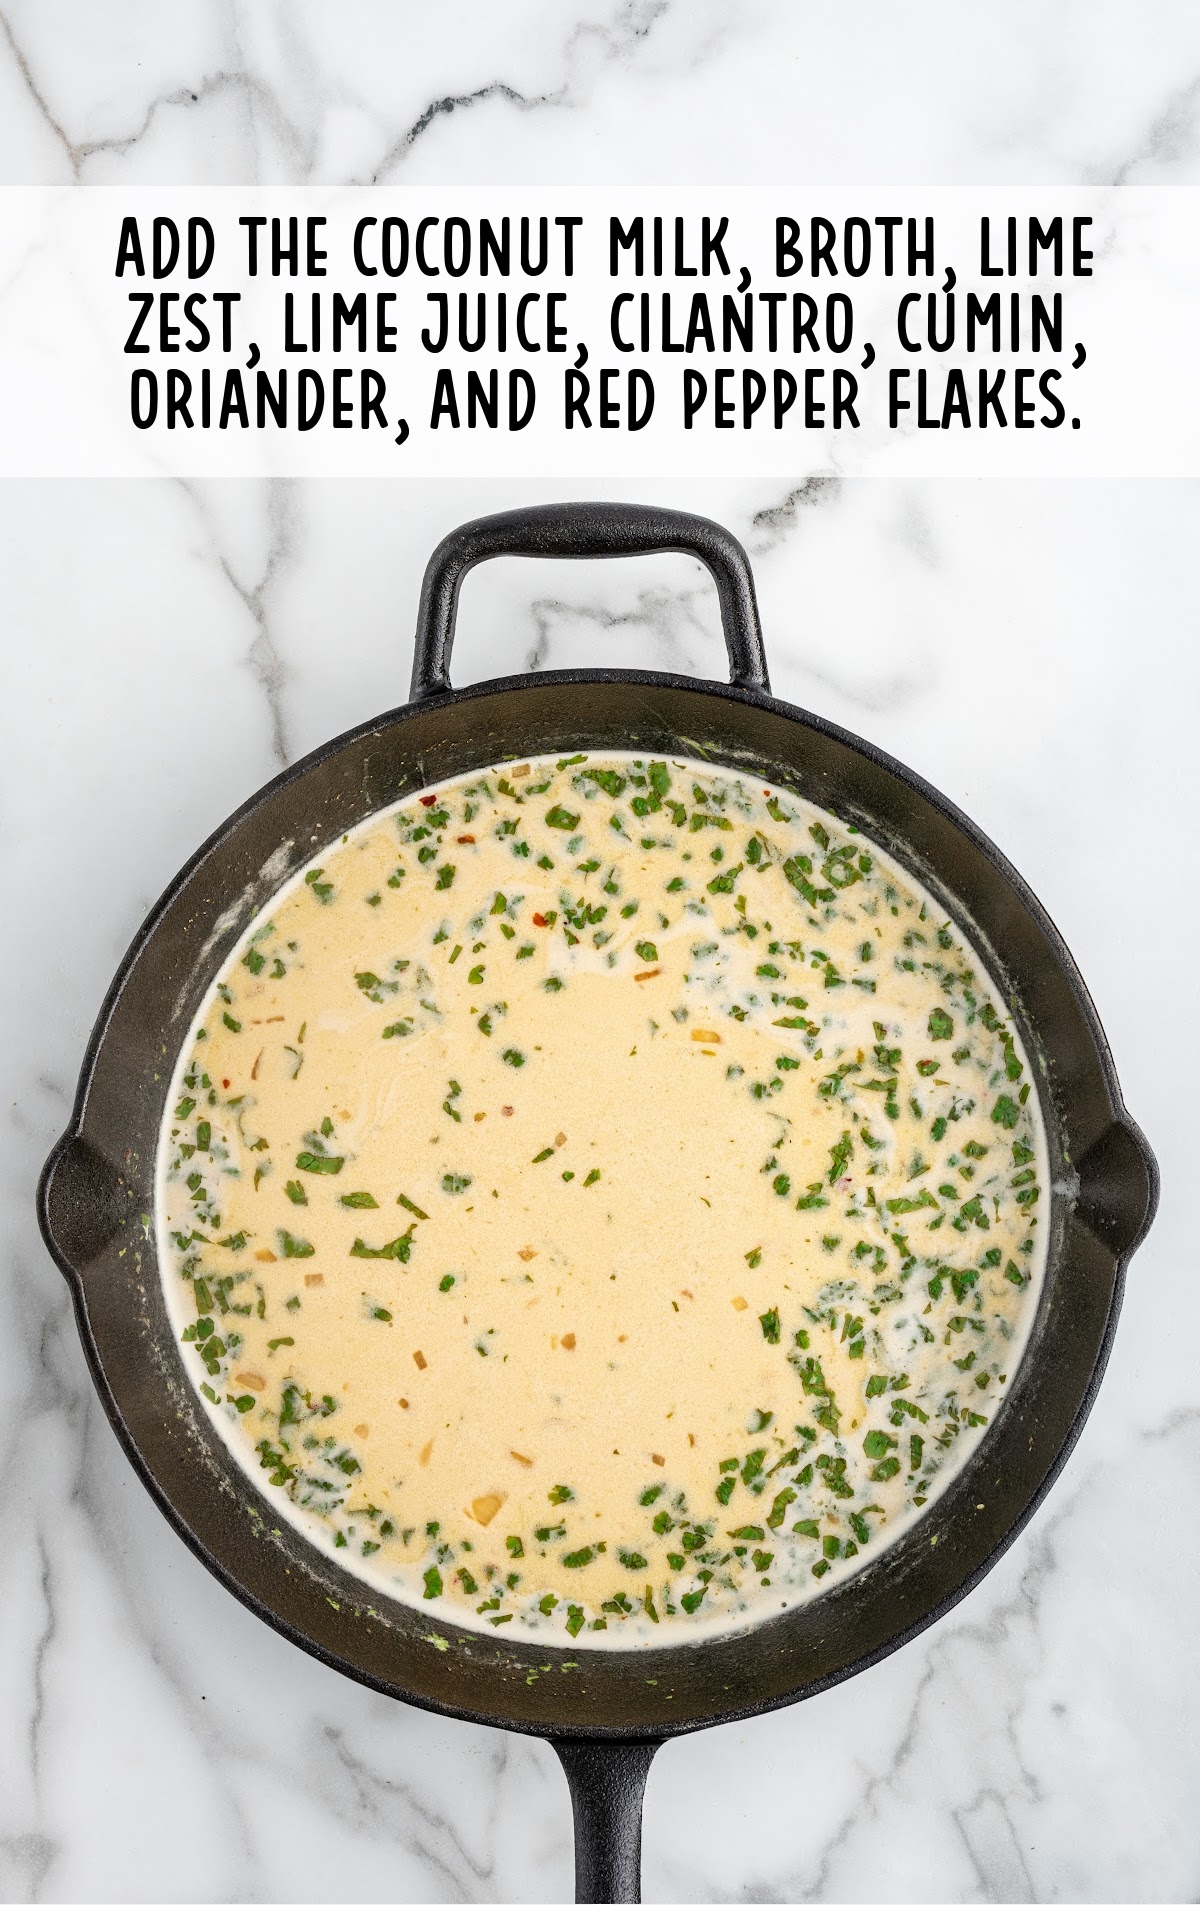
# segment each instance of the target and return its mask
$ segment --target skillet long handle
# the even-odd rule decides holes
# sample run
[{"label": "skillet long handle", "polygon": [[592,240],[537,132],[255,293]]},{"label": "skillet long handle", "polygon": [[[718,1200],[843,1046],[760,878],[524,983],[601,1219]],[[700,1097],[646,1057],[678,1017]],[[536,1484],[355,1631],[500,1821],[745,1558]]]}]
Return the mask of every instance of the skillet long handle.
[{"label": "skillet long handle", "polygon": [[652,1760],[662,1741],[554,1740],[554,1745],[569,1784],[574,1815],[576,1900],[592,1905],[636,1905],[640,1901],[642,1804],[645,1785]]},{"label": "skillet long handle", "polygon": [[465,575],[480,562],[503,556],[566,558],[614,558],[672,551],[690,554],[706,565],[717,587],[732,685],[755,692],[770,692],[751,567],[744,548],[723,525],[698,515],[639,504],[601,501],[554,503],[491,515],[465,523],[446,536],[430,557],[423,583],[417,623],[411,693],[413,702],[452,692],[449,672],[460,588]]}]

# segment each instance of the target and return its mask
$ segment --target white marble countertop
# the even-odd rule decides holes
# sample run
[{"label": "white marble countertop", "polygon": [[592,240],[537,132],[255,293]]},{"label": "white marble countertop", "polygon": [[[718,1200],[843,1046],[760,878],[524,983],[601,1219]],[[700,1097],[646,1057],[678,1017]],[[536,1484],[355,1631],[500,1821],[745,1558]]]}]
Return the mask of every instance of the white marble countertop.
[{"label": "white marble countertop", "polygon": [[[465,517],[571,492],[571,487],[444,482],[0,484],[2,1025],[0,1055],[7,1138],[0,1154],[0,1897],[17,1900],[538,1900],[570,1894],[567,1788],[548,1747],[389,1704],[293,1650],[221,1590],[163,1522],[122,1456],[90,1385],[63,1283],[39,1240],[32,1204],[37,1168],[65,1121],[84,1044],[111,973],[149,905],[199,840],[279,766],[404,696],[420,570],[438,536]],[[672,1743],[650,1773],[645,1834],[645,1894],[653,1899],[1176,1900],[1200,1888],[1194,1568],[1200,1405],[1184,1311],[1196,1267],[1184,1199],[1200,1068],[1194,995],[1197,650],[1194,607],[1200,488],[1196,483],[821,483],[707,483],[590,486],[703,511],[726,521],[753,553],[776,692],[863,733],[921,771],[976,817],[1029,879],[1077,955],[1110,1036],[1126,1095],[1164,1168],[1163,1208],[1132,1269],[1112,1363],[1081,1442],[1045,1506],[984,1584],[938,1626],[866,1675],[791,1711]],[[0,15],[0,181],[114,183],[667,179],[1195,184],[1200,176],[1200,13],[1185,5],[821,6],[778,0],[601,0],[586,14],[535,0],[415,7],[133,0],[13,0]],[[670,557],[652,564],[492,569],[464,589],[457,678],[589,661],[720,671],[715,602],[690,564]]]}]

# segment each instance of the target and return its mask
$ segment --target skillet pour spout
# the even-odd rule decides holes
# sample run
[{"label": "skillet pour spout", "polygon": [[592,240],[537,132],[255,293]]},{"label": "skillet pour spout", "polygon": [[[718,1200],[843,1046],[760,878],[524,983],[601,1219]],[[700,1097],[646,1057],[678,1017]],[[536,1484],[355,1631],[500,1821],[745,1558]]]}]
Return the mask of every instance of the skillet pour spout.
[{"label": "skillet pour spout", "polygon": [[[489,516],[452,532],[432,556],[420,600],[411,701],[330,742],[267,785],[211,834],[154,907],[115,976],[86,1052],[72,1120],[43,1171],[38,1201],[44,1239],[71,1284],[80,1334],[102,1401],[128,1456],[173,1527],[227,1588],[293,1643],[366,1686],[435,1712],[543,1737],[556,1747],[572,1791],[580,1899],[637,1899],[642,1793],[653,1755],[666,1738],[802,1700],[870,1666],[947,1612],[994,1564],[1033,1513],[1068,1457],[1098,1388],[1116,1326],[1126,1265],[1154,1215],[1158,1176],[1149,1146],[1125,1110],[1107,1042],[1080,974],[1048,915],[1000,850],[941,793],[872,744],[771,695],[750,566],[740,544],[720,525],[678,512],[612,503],[575,503]],[[1031,1062],[1050,1151],[1047,1268],[1028,1345],[989,1427],[955,1480],[874,1560],[818,1597],[747,1629],[640,1650],[588,1648],[546,1672],[547,1649],[499,1630],[485,1638],[385,1595],[342,1569],[290,1524],[272,1526],[260,1493],[226,1448],[183,1367],[165,1306],[155,1232],[157,1147],[175,1066],[197,1011],[247,924],[294,872],[371,815],[434,783],[516,756],[610,749],[696,758],[788,788],[857,826],[911,872],[963,929],[1009,1008]],[[453,688],[449,675],[461,579],[478,563],[497,556],[629,557],[678,550],[703,562],[716,582],[731,669],[728,683],[639,670],[562,670]]]}]

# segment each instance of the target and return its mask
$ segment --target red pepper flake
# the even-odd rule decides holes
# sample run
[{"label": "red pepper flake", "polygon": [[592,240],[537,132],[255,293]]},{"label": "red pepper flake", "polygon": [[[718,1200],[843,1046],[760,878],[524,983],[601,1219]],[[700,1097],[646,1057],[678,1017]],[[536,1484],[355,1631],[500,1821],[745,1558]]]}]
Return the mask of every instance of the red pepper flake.
[{"label": "red pepper flake", "polygon": [[475,844],[475,835],[468,833],[456,837],[456,844]]},{"label": "red pepper flake", "polygon": [[535,912],[532,916],[532,923],[538,927],[545,927],[547,923],[545,916],[543,914]]},{"label": "red pepper flake", "polygon": [[436,803],[437,795],[420,796],[420,804],[426,807],[431,807]]},{"label": "red pepper flake", "polygon": [[231,1080],[227,1078],[222,1080],[223,1089],[229,1089],[231,1084]]}]

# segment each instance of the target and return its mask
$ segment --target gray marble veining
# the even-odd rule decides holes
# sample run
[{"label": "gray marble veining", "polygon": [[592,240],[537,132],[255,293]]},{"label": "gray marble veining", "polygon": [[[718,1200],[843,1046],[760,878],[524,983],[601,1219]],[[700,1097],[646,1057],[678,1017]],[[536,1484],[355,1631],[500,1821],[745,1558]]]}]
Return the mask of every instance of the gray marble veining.
[{"label": "gray marble veining", "polygon": [[[11,630],[2,859],[6,892],[29,888],[38,905],[7,943],[0,1441],[7,1486],[0,1503],[0,1672],[5,1692],[2,1858],[5,1892],[15,1898],[561,1897],[571,1869],[565,1788],[543,1748],[389,1706],[296,1654],[221,1592],[162,1523],[116,1448],[82,1367],[66,1293],[38,1244],[29,1201],[38,1162],[62,1122],[88,1023],[122,946],[156,891],[212,824],[288,757],[402,697],[422,557],[451,523],[514,496],[477,485],[211,485],[212,495],[168,484],[6,486],[0,531]],[[1169,945],[1195,931],[1195,894],[1170,878],[1191,785],[1189,734],[1197,671],[1182,629],[1200,498],[1195,486],[1064,486],[846,485],[814,508],[747,485],[683,484],[672,500],[710,511],[754,544],[777,691],[867,731],[947,788],[991,828],[1059,917],[1095,991],[1129,1094],[1162,1155],[1168,1188],[1158,1228],[1134,1267],[1113,1365],[1078,1453],[1028,1533],[959,1610],[892,1660],[803,1708],[672,1744],[651,1774],[646,1835],[647,1895],[683,1898],[1176,1898],[1195,1890],[1192,1597],[1172,1562],[1189,1552],[1199,1411],[1187,1342],[1166,1320],[1192,1274],[1182,1208],[1196,1035],[1188,1022],[1147,1027],[1137,924],[1110,899],[1142,883],[1161,894]],[[605,655],[710,671],[722,665],[713,599],[687,563],[654,580],[616,564],[545,573],[511,563],[464,594],[461,678]]]},{"label": "gray marble veining", "polygon": [[[335,733],[404,698],[420,569],[455,521],[572,487],[463,481],[437,483],[54,483],[1,485],[0,891],[5,895],[0,1083],[0,1897],[21,1900],[545,1899],[568,1894],[571,1862],[567,1791],[547,1748],[388,1704],[291,1649],[221,1591],[163,1523],[118,1450],[84,1369],[66,1291],[36,1236],[31,1193],[41,1159],[64,1122],[89,1026],[120,954],[154,897],[206,833],[263,780]],[[848,483],[833,469],[800,483],[606,483],[591,489],[706,510],[741,534],[753,554],[776,692],[869,735],[946,789],[994,835],[1049,905],[1091,984],[1128,1094],[1164,1164],[1164,1208],[1133,1270],[1111,1369],[1077,1454],[1026,1534],[960,1609],[870,1674],[792,1711],[671,1744],[647,1788],[646,1896],[680,1899],[1164,1900],[1197,1896],[1194,1568],[1200,1405],[1186,1316],[1197,1265],[1188,1217],[1199,1053],[1188,966],[1199,911],[1188,855],[1195,805],[1197,484]],[[774,0],[604,0],[588,14],[534,0],[443,9],[183,0],[170,10],[10,0],[0,13],[0,178],[30,183],[695,180],[1196,183],[1200,161],[1200,15],[1182,4],[1080,4],[833,8]],[[491,566],[464,589],[455,679],[598,659],[711,673],[723,667],[715,600],[695,566],[665,558],[648,565]]]}]

